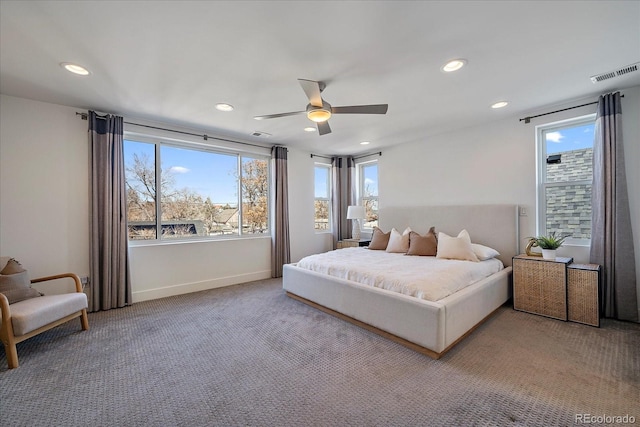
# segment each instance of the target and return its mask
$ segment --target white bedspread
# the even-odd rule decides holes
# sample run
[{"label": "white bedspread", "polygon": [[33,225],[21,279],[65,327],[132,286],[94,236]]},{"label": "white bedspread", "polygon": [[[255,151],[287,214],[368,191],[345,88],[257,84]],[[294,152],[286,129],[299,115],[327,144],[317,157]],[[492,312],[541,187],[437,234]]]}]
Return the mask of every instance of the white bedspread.
[{"label": "white bedspread", "polygon": [[325,274],[431,301],[437,301],[505,268],[500,260],[494,259],[478,262],[439,259],[428,256],[413,256],[357,247],[351,247],[305,257],[296,266]]}]

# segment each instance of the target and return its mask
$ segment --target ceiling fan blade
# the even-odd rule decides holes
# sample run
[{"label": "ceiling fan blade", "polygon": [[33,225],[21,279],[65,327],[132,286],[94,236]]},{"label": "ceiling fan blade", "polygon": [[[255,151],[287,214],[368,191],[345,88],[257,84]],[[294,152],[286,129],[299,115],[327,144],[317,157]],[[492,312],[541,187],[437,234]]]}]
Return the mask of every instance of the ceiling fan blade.
[{"label": "ceiling fan blade", "polygon": [[321,95],[320,86],[319,82],[303,79],[298,79],[299,83],[304,91],[309,100],[311,105],[317,107],[322,107],[323,105]]},{"label": "ceiling fan blade", "polygon": [[327,121],[323,122],[318,122],[317,125],[319,135],[324,135],[330,133],[331,133],[331,129]]},{"label": "ceiling fan blade", "polygon": [[332,114],[386,114],[388,108],[388,104],[378,104],[374,105],[347,106],[334,107],[333,106],[331,110]]},{"label": "ceiling fan blade", "polygon": [[294,115],[303,114],[307,112],[305,111],[299,111],[295,112],[281,113],[275,114],[258,116],[254,116],[254,119],[259,120],[284,117]]}]

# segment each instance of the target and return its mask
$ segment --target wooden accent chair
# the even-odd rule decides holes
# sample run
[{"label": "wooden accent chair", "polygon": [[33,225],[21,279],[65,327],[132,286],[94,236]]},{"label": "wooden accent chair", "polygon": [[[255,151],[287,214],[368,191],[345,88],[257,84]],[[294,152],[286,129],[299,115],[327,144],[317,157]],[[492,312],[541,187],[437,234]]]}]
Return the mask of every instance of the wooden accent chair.
[{"label": "wooden accent chair", "polygon": [[0,328],[0,339],[4,345],[9,369],[17,368],[19,365],[16,344],[80,316],[82,330],[89,330],[87,311],[88,304],[86,295],[83,291],[80,279],[75,273],[65,273],[31,280],[32,284],[66,278],[72,278],[75,283],[75,292],[55,295],[46,295],[24,300],[10,304],[6,295],[0,292],[0,309],[1,313]]}]

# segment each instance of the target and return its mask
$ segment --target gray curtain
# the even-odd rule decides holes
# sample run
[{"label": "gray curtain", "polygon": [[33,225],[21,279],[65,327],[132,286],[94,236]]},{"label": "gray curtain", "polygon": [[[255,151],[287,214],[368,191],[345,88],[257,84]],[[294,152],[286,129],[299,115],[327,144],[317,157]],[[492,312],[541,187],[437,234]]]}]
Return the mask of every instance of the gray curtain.
[{"label": "gray curtain", "polygon": [[590,254],[591,263],[602,265],[601,298],[602,316],[638,322],[638,313],[636,291],[635,259],[624,159],[622,132],[622,118],[620,92],[599,97],[595,129],[593,158],[592,219],[592,232]]},{"label": "gray curtain", "polygon": [[350,238],[352,234],[352,221],[346,219],[348,206],[355,204],[355,162],[352,156],[346,157],[332,157],[332,188],[333,190],[331,212],[333,241],[334,250],[337,246],[337,241]]},{"label": "gray curtain", "polygon": [[126,201],[123,144],[123,118],[111,115],[99,116],[93,111],[89,111],[89,140],[91,156],[91,238],[90,287],[89,310],[94,311],[123,307],[132,303],[131,283],[129,269],[126,212]]},{"label": "gray curtain", "polygon": [[289,226],[288,203],[288,182],[287,159],[287,149],[284,147],[273,147],[272,154],[273,183],[272,188],[274,212],[274,216],[272,222],[272,254],[271,258],[272,268],[272,277],[281,277],[284,264],[290,263],[290,249]]}]

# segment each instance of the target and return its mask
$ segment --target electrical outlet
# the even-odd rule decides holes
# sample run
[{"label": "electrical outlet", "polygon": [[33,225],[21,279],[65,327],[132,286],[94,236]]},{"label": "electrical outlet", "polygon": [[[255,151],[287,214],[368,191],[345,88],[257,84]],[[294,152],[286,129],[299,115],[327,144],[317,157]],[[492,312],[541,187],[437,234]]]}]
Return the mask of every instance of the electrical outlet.
[{"label": "electrical outlet", "polygon": [[520,210],[520,216],[527,216],[527,211],[526,207],[522,207],[521,205]]},{"label": "electrical outlet", "polygon": [[89,278],[86,276],[84,276],[80,278],[82,285],[87,285],[89,282]]}]

